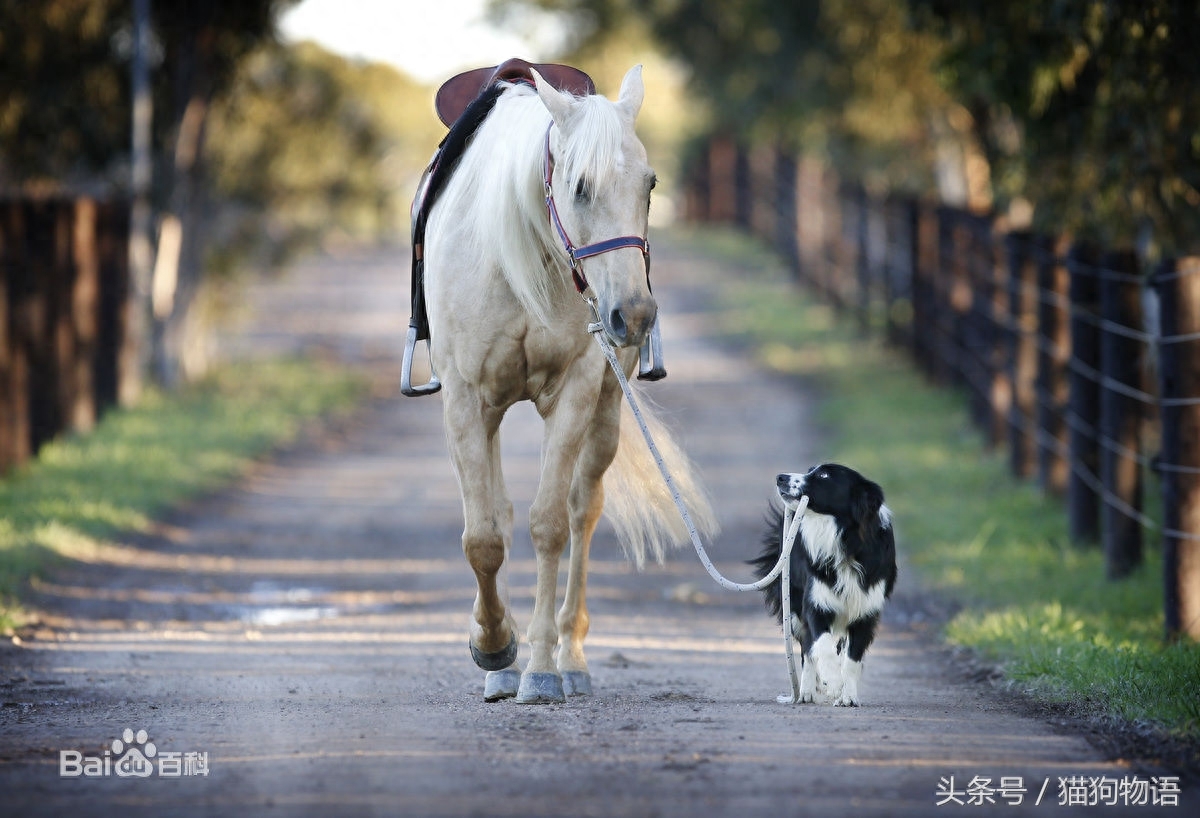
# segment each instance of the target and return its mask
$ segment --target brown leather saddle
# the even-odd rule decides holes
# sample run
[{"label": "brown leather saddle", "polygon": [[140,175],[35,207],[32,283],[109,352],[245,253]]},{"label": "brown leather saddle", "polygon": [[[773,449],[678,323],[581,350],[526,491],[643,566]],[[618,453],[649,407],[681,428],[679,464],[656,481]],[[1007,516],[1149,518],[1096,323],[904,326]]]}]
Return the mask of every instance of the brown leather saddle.
[{"label": "brown leather saddle", "polygon": [[496,66],[479,68],[460,73],[443,83],[436,94],[435,108],[440,120],[448,127],[452,126],[481,92],[500,81],[516,82],[523,81],[532,83],[533,79],[529,69],[534,69],[555,88],[580,96],[595,94],[595,84],[585,72],[571,66],[550,63],[534,64],[519,58],[511,58]]}]

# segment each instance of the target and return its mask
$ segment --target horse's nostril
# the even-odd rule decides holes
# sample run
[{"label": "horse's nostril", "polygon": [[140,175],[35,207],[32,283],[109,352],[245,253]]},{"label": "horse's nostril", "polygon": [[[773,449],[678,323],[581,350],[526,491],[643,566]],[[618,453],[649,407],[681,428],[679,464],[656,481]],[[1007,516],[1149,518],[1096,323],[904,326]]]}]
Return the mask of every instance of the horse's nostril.
[{"label": "horse's nostril", "polygon": [[615,340],[623,340],[627,334],[627,326],[623,315],[620,309],[612,309],[609,321],[609,329]]}]

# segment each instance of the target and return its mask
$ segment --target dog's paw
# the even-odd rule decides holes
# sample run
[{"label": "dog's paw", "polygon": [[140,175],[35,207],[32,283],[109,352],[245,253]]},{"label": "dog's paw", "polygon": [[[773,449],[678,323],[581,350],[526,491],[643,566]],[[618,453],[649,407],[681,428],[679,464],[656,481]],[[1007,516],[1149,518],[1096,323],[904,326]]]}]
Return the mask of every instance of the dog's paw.
[{"label": "dog's paw", "polygon": [[833,702],[836,707],[859,707],[858,684],[861,673],[861,663],[848,661],[843,669],[841,687]]}]

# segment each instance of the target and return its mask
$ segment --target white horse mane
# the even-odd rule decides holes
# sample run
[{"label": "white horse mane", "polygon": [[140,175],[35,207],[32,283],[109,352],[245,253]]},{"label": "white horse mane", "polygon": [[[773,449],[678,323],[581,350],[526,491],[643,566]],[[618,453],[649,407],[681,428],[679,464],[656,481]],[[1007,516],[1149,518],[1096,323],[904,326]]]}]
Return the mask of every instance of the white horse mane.
[{"label": "white horse mane", "polygon": [[[473,138],[438,203],[438,210],[475,225],[469,247],[461,248],[478,268],[501,271],[517,299],[536,322],[548,325],[554,304],[570,290],[567,262],[560,241],[550,225],[544,200],[543,165],[546,132],[552,117],[533,89],[520,83],[506,89]],[[604,191],[621,163],[624,134],[632,125],[615,104],[600,96],[577,97],[559,144],[555,174],[563,174],[573,187],[583,177],[592,191]]]}]

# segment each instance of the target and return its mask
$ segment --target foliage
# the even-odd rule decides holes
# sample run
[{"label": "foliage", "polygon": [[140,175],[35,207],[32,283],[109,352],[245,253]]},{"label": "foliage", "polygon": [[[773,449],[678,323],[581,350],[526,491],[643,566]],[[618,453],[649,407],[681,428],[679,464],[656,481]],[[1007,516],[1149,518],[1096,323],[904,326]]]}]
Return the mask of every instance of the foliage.
[{"label": "foliage", "polygon": [[228,93],[218,100],[212,116],[210,140],[217,193],[235,206],[220,245],[226,267],[250,248],[270,251],[273,264],[335,229],[358,239],[373,239],[405,232],[409,197],[443,130],[431,110],[429,91],[385,65],[346,61],[310,42],[287,48],[273,43],[256,50],[242,65]]},{"label": "foliage", "polygon": [[1102,553],[1070,547],[1061,504],[1009,476],[1005,457],[984,451],[982,437],[971,427],[961,393],[928,386],[910,365],[882,346],[863,339],[856,326],[795,290],[778,262],[749,240],[709,229],[686,236],[691,252],[718,253],[745,273],[720,279],[722,308],[716,318],[727,334],[757,348],[762,361],[774,370],[803,377],[821,394],[821,421],[828,432],[822,457],[856,466],[883,484],[897,523],[898,545],[905,563],[898,593],[922,593],[931,588],[961,608],[947,623],[946,636],[1000,666],[1011,686],[1069,706],[1075,713],[1152,724],[1164,732],[1194,742],[1200,738],[1200,644],[1167,644],[1163,636],[1161,554],[1154,548],[1134,576],[1119,583],[1106,580]]},{"label": "foliage", "polygon": [[91,435],[60,440],[44,446],[37,461],[0,480],[0,630],[11,629],[17,617],[15,598],[22,586],[52,559],[68,557],[122,531],[144,531],[153,516],[191,496],[210,491],[244,470],[253,458],[293,438],[306,420],[351,406],[364,389],[362,379],[341,369],[294,360],[236,365],[219,370],[205,380],[171,395],[151,391],[136,409],[110,412]]},{"label": "foliage", "polygon": [[934,36],[908,28],[903,0],[801,0],[785,3],[761,0],[493,0],[502,8],[540,7],[566,15],[576,36],[575,48],[612,43],[631,20],[644,21],[666,52],[688,67],[692,96],[712,110],[712,130],[747,139],[773,141],[789,147],[827,152],[862,172],[880,173],[899,186],[926,190],[932,185],[930,117],[948,103],[930,68],[939,46]]},{"label": "foliage", "polygon": [[126,73],[113,58],[112,39],[126,4],[117,0],[50,0],[33,4],[22,0],[0,0],[0,185],[48,179],[71,179],[110,166],[116,156],[128,149],[129,106]]},{"label": "foliage", "polygon": [[[1200,36],[1200,17],[1192,0],[1016,0],[999,3],[965,3],[946,0],[636,0],[492,0],[506,8],[538,7],[566,15],[581,41],[604,41],[630,18],[644,19],[665,49],[689,67],[694,93],[710,101],[715,130],[748,139],[782,141],[827,153],[840,173],[924,193],[951,168],[966,183],[970,204],[986,206],[990,195],[1001,211],[1017,197],[1035,204],[1036,227],[1094,238],[1110,246],[1130,245],[1151,235],[1165,253],[1184,254],[1200,249],[1200,106],[1200,79],[1192,52]],[[971,161],[978,150],[985,162]]]},{"label": "foliage", "polygon": [[925,29],[947,40],[943,76],[948,86],[972,111],[1002,197],[1022,195],[1036,203],[1042,224],[1093,234],[1110,244],[1131,244],[1141,229],[1150,228],[1168,252],[1181,252],[1200,245],[1200,111],[1194,103],[1200,94],[1193,49],[1200,38],[1200,16],[1191,0],[1044,2],[1038,0],[985,4],[966,4],[934,0],[911,0]]},{"label": "foliage", "polygon": [[[132,52],[131,4],[125,0],[0,0],[0,183],[13,186],[114,183],[126,166],[130,143],[129,63]],[[151,5],[156,37],[154,83],[156,116],[155,141],[159,154],[170,156],[174,125],[187,103],[185,93],[196,68],[194,57],[198,49],[204,52],[210,92],[218,93],[226,86],[240,58],[260,40],[271,35],[274,15],[295,0],[245,0],[218,2],[155,0]],[[169,196],[169,182],[159,174],[159,199]]]}]

